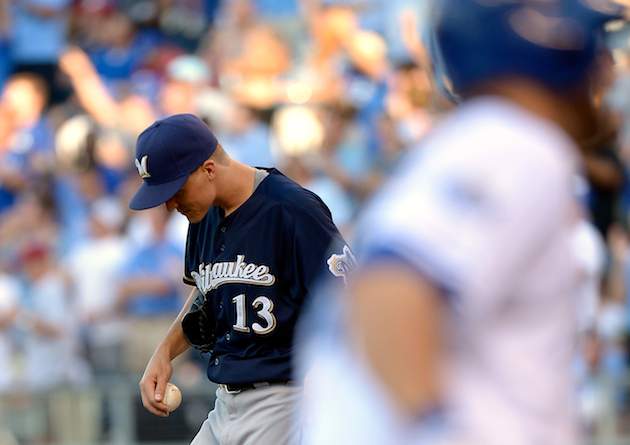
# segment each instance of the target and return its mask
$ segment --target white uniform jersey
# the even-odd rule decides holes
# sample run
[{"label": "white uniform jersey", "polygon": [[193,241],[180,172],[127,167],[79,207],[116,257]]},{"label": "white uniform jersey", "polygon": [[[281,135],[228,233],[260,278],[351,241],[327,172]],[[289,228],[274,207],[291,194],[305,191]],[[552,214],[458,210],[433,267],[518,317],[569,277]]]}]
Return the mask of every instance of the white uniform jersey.
[{"label": "white uniform jersey", "polygon": [[[404,425],[389,404],[387,396],[356,353],[349,350],[342,341],[314,340],[307,349],[310,371],[304,410],[306,444],[360,443],[365,444],[408,443],[494,445],[576,444],[573,388],[571,366],[575,351],[575,332],[578,277],[573,238],[580,216],[574,186],[578,165],[577,149],[562,130],[505,101],[487,98],[469,102],[444,121],[417,150],[410,154],[399,171],[364,215],[359,226],[357,245],[359,262],[385,253],[406,262],[442,290],[446,311],[446,361],[444,369],[442,423],[418,421],[414,426]],[[383,295],[384,306],[389,296]]]},{"label": "white uniform jersey", "polygon": [[578,260],[580,273],[582,280],[577,292],[578,303],[577,310],[577,316],[578,330],[581,335],[596,327],[597,317],[601,295],[600,287],[606,264],[606,244],[602,236],[591,223],[585,221],[577,226],[574,236],[574,250]]}]

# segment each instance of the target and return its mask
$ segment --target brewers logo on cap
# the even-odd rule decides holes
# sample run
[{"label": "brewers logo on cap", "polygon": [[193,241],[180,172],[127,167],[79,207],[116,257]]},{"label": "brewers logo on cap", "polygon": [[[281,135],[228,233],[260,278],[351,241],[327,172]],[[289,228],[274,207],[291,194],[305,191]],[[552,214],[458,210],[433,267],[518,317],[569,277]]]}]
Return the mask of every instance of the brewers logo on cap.
[{"label": "brewers logo on cap", "polygon": [[135,159],[135,165],[141,178],[148,178],[151,176],[148,172],[147,169],[148,155],[146,155],[142,157],[141,161],[138,161],[138,159]]}]

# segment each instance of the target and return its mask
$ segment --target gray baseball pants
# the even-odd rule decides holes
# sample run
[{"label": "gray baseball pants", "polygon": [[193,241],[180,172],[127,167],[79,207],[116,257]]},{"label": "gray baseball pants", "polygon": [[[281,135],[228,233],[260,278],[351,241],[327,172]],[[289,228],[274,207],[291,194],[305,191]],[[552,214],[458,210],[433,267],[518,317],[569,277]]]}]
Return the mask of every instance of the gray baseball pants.
[{"label": "gray baseball pants", "polygon": [[290,385],[271,385],[235,393],[228,393],[222,384],[216,389],[216,400],[214,409],[210,413],[190,445],[293,445],[299,442],[299,428],[297,422],[296,410],[302,387]]}]

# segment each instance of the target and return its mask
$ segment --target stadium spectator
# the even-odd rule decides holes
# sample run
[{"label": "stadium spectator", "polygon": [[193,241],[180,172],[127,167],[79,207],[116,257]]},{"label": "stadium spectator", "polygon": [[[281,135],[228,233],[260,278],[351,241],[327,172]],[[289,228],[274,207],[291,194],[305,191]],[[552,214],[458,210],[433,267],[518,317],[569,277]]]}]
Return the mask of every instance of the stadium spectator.
[{"label": "stadium spectator", "polygon": [[63,276],[54,264],[51,248],[45,244],[37,242],[26,245],[21,252],[20,259],[27,282],[18,317],[18,325],[25,333],[23,349],[24,349],[25,370],[23,377],[25,387],[37,391],[42,391],[66,384],[74,385],[85,384],[89,378],[88,369],[80,357],[76,316],[72,304],[67,295]]},{"label": "stadium spectator", "polygon": [[[58,60],[67,43],[67,36],[69,17],[71,10],[71,0],[23,0],[11,3],[11,18],[12,26],[11,53],[14,66],[14,72],[29,72],[38,74],[45,80],[51,93],[51,102],[56,103],[64,99],[64,89],[58,79]],[[35,34],[38,38],[32,38]]]},{"label": "stadium spectator", "polygon": [[60,68],[69,78],[79,103],[98,125],[107,128],[119,128],[136,137],[147,121],[152,121],[154,117],[154,112],[148,99],[131,93],[121,99],[117,99],[111,94],[86,53],[81,48],[72,47],[62,54],[60,61]]},{"label": "stadium spectator", "polygon": [[2,163],[0,170],[0,213],[9,208],[15,203],[19,195],[37,175],[41,175],[50,167],[52,155],[53,133],[43,113],[46,102],[47,92],[46,86],[40,77],[29,73],[20,73],[12,76],[6,84],[1,97],[0,104],[1,112],[4,116],[4,137],[0,136],[0,156]]},{"label": "stadium spectator", "polygon": [[326,202],[331,212],[334,223],[344,235],[349,230],[354,214],[355,208],[349,196],[341,186],[328,176],[324,174],[314,165],[309,164],[307,159],[303,159],[299,157],[293,157],[285,159],[282,169],[285,174],[305,188],[315,193]]},{"label": "stadium spectator", "polygon": [[[378,165],[378,154],[370,151],[369,140],[370,136],[363,131],[362,124],[358,121],[357,110],[353,105],[346,103],[336,103],[327,107],[324,116],[325,139],[322,145],[322,167],[325,173],[342,186],[354,199],[356,206],[373,192],[380,182],[380,178],[376,169]],[[378,122],[374,120],[372,133],[378,134]]]},{"label": "stadium spectator", "polygon": [[90,365],[96,375],[120,373],[122,364],[122,347],[125,334],[124,322],[115,307],[118,288],[118,275],[127,256],[127,246],[122,234],[125,212],[116,198],[102,198],[91,204],[89,218],[90,236],[70,254],[66,264],[66,273],[72,285],[72,295],[81,329],[82,341]]},{"label": "stadium spectator", "polygon": [[252,109],[235,101],[230,101],[222,112],[226,115],[223,121],[224,125],[216,132],[226,150],[233,158],[251,166],[266,167],[272,167],[276,164],[270,145],[270,133],[269,128]]},{"label": "stadium spectator", "polygon": [[198,113],[197,102],[199,95],[203,88],[208,82],[210,78],[210,73],[207,67],[200,58],[189,55],[182,55],[175,58],[166,65],[165,80],[162,86],[159,98],[159,110],[161,114],[168,115],[182,113]]},{"label": "stadium spectator", "polygon": [[116,306],[128,322],[128,333],[124,347],[124,357],[125,369],[130,372],[141,373],[147,361],[152,354],[154,346],[171,324],[173,315],[177,313],[181,305],[181,292],[183,285],[181,281],[181,265],[184,257],[181,248],[168,239],[167,232],[170,214],[163,208],[157,208],[149,212],[152,231],[151,237],[145,245],[136,247],[127,261],[122,265],[119,276],[120,282],[117,294]]},{"label": "stadium spectator", "polygon": [[122,13],[114,12],[101,17],[99,24],[92,31],[96,33],[94,40],[89,47],[89,53],[96,70],[115,93],[118,83],[124,83],[141,67],[145,59],[150,54],[154,43],[138,38],[135,27],[130,18]]},{"label": "stadium spectator", "polygon": [[9,9],[8,11],[9,1],[7,0],[1,0],[0,3],[0,89],[3,88],[4,83],[11,72],[12,66],[11,68],[12,61],[10,55],[10,36],[9,34],[10,30]]},{"label": "stadium spectator", "polygon": [[0,364],[0,395],[11,391],[15,382],[15,354],[13,348],[12,339],[10,333],[14,325],[18,311],[20,296],[20,289],[19,282],[13,277],[7,273],[5,266],[0,269]]}]

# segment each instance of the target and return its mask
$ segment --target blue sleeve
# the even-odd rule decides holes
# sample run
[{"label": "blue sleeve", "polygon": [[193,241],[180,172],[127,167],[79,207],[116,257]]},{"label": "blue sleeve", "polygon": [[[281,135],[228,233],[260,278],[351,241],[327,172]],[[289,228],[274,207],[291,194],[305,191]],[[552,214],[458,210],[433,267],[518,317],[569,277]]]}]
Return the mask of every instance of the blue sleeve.
[{"label": "blue sleeve", "polygon": [[313,199],[307,202],[312,205],[289,209],[285,209],[285,216],[289,221],[287,233],[287,245],[286,266],[290,273],[289,280],[291,288],[290,292],[293,297],[299,299],[303,298],[311,292],[319,280],[327,275],[339,277],[346,276],[344,272],[349,261],[343,259],[352,255],[345,241],[334,224],[331,217],[330,212],[323,202],[313,194]]}]

